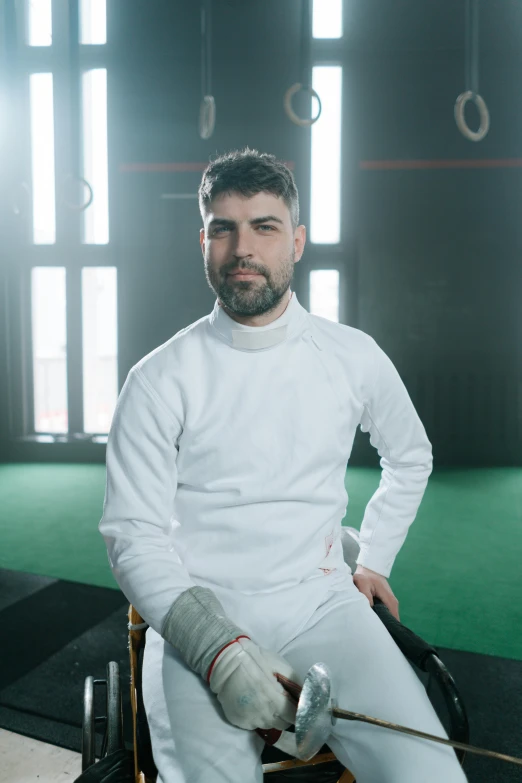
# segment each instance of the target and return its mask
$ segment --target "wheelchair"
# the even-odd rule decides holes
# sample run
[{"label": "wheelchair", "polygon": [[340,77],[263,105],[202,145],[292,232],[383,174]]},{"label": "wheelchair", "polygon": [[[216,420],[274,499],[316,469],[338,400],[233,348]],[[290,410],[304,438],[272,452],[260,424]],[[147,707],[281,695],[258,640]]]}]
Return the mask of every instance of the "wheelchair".
[{"label": "wheelchair", "polygon": [[[143,703],[141,675],[147,625],[132,604],[129,608],[130,697],[133,729],[133,748],[127,750],[123,738],[123,717],[119,668],[115,661],[108,662],[106,680],[94,680],[92,676],[86,677],[84,689],[84,709],[82,735],[82,773],[75,783],[156,783],[157,773],[153,757],[150,736]],[[436,648],[427,643],[394,618],[381,600],[374,598],[374,610],[421,680],[427,676],[426,690],[451,740],[469,745],[469,723],[464,705],[453,678],[439,657]],[[273,746],[265,745],[261,758],[265,783],[356,783],[355,776],[338,761],[328,746],[324,745],[315,757],[306,762],[291,757]],[[344,558],[354,573],[359,550],[358,530],[344,526],[342,533]],[[94,687],[97,683],[106,687],[106,716],[94,717]],[[95,758],[95,722],[103,723],[104,731],[99,760]],[[454,749],[462,766],[466,753],[463,749]],[[434,701],[430,688],[435,682],[438,701]]]}]

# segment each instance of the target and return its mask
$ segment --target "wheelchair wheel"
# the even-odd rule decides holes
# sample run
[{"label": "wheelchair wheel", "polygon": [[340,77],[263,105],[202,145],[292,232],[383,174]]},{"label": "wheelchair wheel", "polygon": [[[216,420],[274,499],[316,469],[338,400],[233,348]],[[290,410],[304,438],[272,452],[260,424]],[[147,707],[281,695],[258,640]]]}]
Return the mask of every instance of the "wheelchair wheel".
[{"label": "wheelchair wheel", "polygon": [[95,763],[95,733],[94,729],[95,725],[94,708],[94,681],[92,676],[88,676],[85,681],[83,707],[84,705],[82,732],[82,772]]},{"label": "wheelchair wheel", "polygon": [[107,756],[108,755],[119,749],[123,748],[123,721],[122,702],[118,662],[113,661],[108,663],[107,668],[107,723],[106,734],[107,736],[106,749]]},{"label": "wheelchair wheel", "polygon": [[[94,680],[92,676],[88,676],[85,681],[84,692],[84,709],[82,731],[82,773],[96,763],[96,744],[95,723],[105,722],[105,730],[102,742],[101,753],[101,758],[124,748],[123,735],[123,716],[119,668],[118,662],[110,661],[107,666],[107,679]],[[104,685],[106,689],[106,714],[95,718],[95,711],[94,698],[96,685]]]}]

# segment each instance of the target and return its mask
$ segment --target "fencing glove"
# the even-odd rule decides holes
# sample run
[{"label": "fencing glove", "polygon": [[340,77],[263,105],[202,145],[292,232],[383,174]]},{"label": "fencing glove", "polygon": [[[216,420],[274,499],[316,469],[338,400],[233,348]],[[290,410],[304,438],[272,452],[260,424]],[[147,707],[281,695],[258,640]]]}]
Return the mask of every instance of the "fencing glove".
[{"label": "fencing glove", "polygon": [[284,729],[295,722],[296,705],[274,675],[278,673],[296,683],[299,677],[284,658],[255,644],[245,633],[227,618],[219,601],[211,590],[197,586],[183,592],[174,602],[166,616],[161,631],[162,637],[178,650],[187,665],[209,683],[211,689],[216,695],[229,722],[243,729]]}]

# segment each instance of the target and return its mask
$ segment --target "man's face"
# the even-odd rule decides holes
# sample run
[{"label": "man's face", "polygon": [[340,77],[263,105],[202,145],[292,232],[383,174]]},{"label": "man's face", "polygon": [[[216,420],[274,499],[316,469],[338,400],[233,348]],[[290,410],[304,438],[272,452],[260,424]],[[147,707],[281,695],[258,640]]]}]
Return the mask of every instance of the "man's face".
[{"label": "man's face", "polygon": [[[273,194],[259,193],[249,199],[237,193],[219,195],[210,203],[208,212],[205,217],[205,228],[200,230],[200,242],[203,254],[207,281],[223,305],[236,315],[245,317],[265,314],[277,308],[290,285],[294,272],[294,264],[299,261],[303,253],[306,236],[305,226],[299,226],[293,232],[289,211],[284,201]],[[252,278],[233,277],[230,273],[241,271],[257,274]]]}]

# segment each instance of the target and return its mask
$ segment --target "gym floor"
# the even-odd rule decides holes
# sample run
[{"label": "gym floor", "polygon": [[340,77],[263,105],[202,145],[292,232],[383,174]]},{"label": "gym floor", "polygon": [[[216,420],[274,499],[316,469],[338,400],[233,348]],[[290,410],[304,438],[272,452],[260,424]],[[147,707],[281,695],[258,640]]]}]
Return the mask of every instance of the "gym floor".
[{"label": "gym floor", "polygon": [[[0,672],[1,781],[35,783],[76,779],[81,767],[82,694],[85,677],[104,678],[108,660],[118,661],[123,684],[128,681],[126,610],[129,606],[113,580],[97,525],[102,512],[105,483],[104,465],[32,464],[0,464],[0,537],[5,544],[0,553],[0,627],[11,629]],[[437,648],[457,684],[470,717],[471,744],[512,755],[522,755],[522,744],[516,728],[522,720],[518,695],[522,687],[521,608],[513,594],[518,578],[522,534],[516,512],[522,505],[522,483],[518,470],[506,468],[481,470],[434,470],[416,519],[390,576],[390,585],[400,600],[401,622]],[[380,471],[356,467],[347,469],[345,483],[350,499],[343,523],[358,528],[367,503],[379,483]],[[515,783],[519,774],[516,766],[469,754],[464,764],[471,783]],[[128,689],[122,686],[125,742],[131,741]]]},{"label": "gym floor", "polygon": [[0,730],[0,780],[4,780],[10,783],[69,783],[81,774],[81,754],[1,729]]}]

